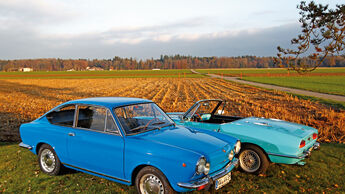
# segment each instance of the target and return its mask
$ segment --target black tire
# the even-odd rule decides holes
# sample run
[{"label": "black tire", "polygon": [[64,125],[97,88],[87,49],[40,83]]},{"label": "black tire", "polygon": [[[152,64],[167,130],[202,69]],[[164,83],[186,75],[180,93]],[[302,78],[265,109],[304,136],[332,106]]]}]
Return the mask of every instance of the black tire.
[{"label": "black tire", "polygon": [[176,193],[172,188],[169,183],[167,179],[163,173],[161,171],[154,167],[150,166],[146,166],[140,170],[135,179],[135,185],[138,192],[138,193],[142,194],[146,192],[144,192],[145,187],[143,183],[141,187],[141,182],[144,183],[146,179],[147,180],[153,180],[156,189],[159,190],[157,193],[162,190],[164,194]]},{"label": "black tire", "polygon": [[269,166],[270,163],[266,155],[262,150],[262,149],[257,146],[249,144],[250,145],[247,145],[243,146],[239,154],[238,155],[240,165],[239,166],[241,170],[247,173],[249,173],[258,175],[260,174],[264,174]]},{"label": "black tire", "polygon": [[54,176],[60,174],[62,167],[62,165],[56,153],[53,148],[50,145],[44,144],[39,148],[38,158],[38,162],[41,170],[46,174]]}]

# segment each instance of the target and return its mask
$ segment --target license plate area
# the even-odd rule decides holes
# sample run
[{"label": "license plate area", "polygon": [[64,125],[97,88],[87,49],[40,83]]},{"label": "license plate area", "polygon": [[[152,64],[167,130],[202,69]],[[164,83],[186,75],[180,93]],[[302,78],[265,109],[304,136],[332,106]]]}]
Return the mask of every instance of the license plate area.
[{"label": "license plate area", "polygon": [[231,172],[229,172],[229,173],[220,178],[216,179],[215,182],[215,190],[217,190],[221,188],[230,182],[231,178]]}]

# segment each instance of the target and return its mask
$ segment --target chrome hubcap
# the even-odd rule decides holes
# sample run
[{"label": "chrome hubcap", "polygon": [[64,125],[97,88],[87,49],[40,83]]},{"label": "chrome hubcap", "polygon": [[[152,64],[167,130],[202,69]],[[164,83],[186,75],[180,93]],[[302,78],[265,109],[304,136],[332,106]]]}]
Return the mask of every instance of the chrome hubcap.
[{"label": "chrome hubcap", "polygon": [[164,192],[164,188],[162,183],[160,179],[156,176],[152,174],[147,174],[143,176],[142,176],[140,180],[140,189],[141,193],[148,194],[163,194]]},{"label": "chrome hubcap", "polygon": [[247,172],[254,172],[258,170],[261,164],[260,158],[258,154],[255,152],[251,150],[244,150],[240,155],[240,164],[242,169]]},{"label": "chrome hubcap", "polygon": [[56,161],[55,157],[52,151],[48,149],[44,149],[41,154],[40,160],[42,168],[47,172],[51,172],[55,169]]}]

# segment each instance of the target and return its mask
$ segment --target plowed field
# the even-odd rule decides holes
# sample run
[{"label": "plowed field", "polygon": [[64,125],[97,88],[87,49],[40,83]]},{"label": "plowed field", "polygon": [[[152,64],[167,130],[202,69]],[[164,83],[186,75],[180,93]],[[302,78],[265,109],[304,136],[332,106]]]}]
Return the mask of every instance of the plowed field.
[{"label": "plowed field", "polygon": [[63,102],[74,99],[101,96],[114,96],[137,97],[150,99],[155,102],[167,112],[185,112],[195,101],[206,98],[216,98],[225,99],[228,103],[227,115],[252,116],[272,118],[276,118],[308,125],[319,129],[320,136],[320,140],[324,142],[345,142],[345,110],[335,110],[318,103],[299,99],[282,92],[270,91],[249,86],[241,85],[217,79],[205,78],[116,78],[113,79],[12,79],[8,80],[4,79],[0,80],[0,140],[5,141],[19,141],[19,136],[18,129],[20,124],[34,120],[50,109]]}]

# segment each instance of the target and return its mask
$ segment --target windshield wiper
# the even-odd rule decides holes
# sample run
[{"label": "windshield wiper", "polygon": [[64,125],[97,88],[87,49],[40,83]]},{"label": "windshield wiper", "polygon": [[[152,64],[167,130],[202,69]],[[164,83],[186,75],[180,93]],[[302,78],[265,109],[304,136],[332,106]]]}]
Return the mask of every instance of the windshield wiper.
[{"label": "windshield wiper", "polygon": [[129,130],[130,131],[132,132],[133,131],[144,129],[148,128],[147,127],[142,125],[140,126],[139,126]]},{"label": "windshield wiper", "polygon": [[162,121],[161,122],[157,122],[150,124],[152,125],[156,125],[165,124],[167,122]]},{"label": "windshield wiper", "polygon": [[161,126],[159,129],[170,126],[175,126],[175,123],[169,123],[169,124]]}]

